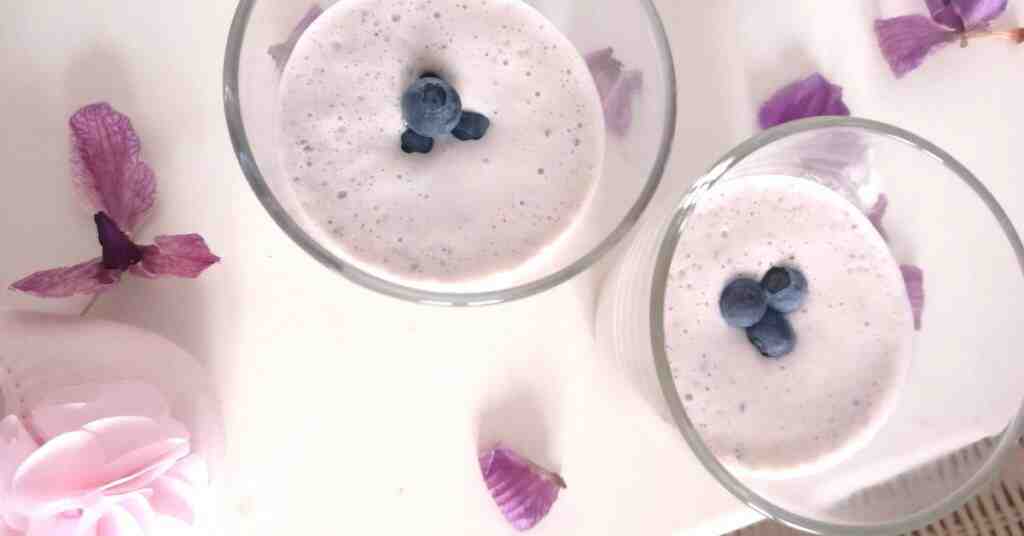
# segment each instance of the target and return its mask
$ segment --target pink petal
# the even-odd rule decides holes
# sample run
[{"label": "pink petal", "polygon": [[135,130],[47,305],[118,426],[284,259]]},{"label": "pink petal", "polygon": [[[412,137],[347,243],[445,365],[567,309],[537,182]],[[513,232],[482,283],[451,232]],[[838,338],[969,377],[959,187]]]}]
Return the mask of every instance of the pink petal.
[{"label": "pink petal", "polygon": [[524,531],[533,527],[548,514],[561,489],[566,487],[564,480],[557,474],[544,470],[510,450],[498,447],[479,454],[479,461],[484,480],[492,496],[506,518],[516,530]]},{"label": "pink petal", "polygon": [[788,84],[772,95],[760,108],[758,117],[759,127],[765,129],[798,119],[822,116],[850,116],[850,111],[842,99],[843,91],[842,87],[832,83],[819,73],[815,73],[805,78]]},{"label": "pink petal", "polygon": [[641,91],[643,87],[642,72],[634,70],[624,73],[612,87],[605,105],[605,112],[606,120],[611,131],[617,134],[622,135],[626,133],[631,125],[633,118],[633,97]]},{"label": "pink petal", "polygon": [[60,298],[83,294],[96,294],[107,290],[119,282],[122,272],[117,270],[109,270],[102,265],[102,260],[98,258],[69,267],[59,268],[37,272],[12,284],[10,289],[45,298]]},{"label": "pink petal", "polygon": [[108,103],[102,102],[83,107],[70,118],[72,137],[72,160],[75,184],[97,210],[105,212],[126,232],[131,233],[143,219],[154,203],[156,191],[155,177],[152,171],[140,158],[140,141],[128,117],[116,111]]},{"label": "pink petal", "polygon": [[208,486],[210,482],[209,469],[207,464],[203,458],[196,454],[192,454],[178,462],[167,474],[168,477],[176,478],[194,486],[201,487]]},{"label": "pink petal", "polygon": [[186,482],[165,476],[152,483],[150,487],[153,493],[149,501],[155,511],[163,515],[172,517],[190,525],[195,523],[197,510],[195,491],[193,487]]},{"label": "pink petal", "polygon": [[119,499],[118,503],[121,508],[134,518],[143,531],[143,534],[151,534],[155,521],[155,512],[145,497],[137,493],[134,493]]},{"label": "pink petal", "polygon": [[867,216],[871,222],[884,239],[887,239],[887,235],[884,229],[882,221],[888,206],[888,197],[884,194],[880,194],[875,203],[869,210]]},{"label": "pink petal", "polygon": [[922,326],[922,315],[925,302],[925,295],[923,285],[923,272],[919,267],[912,265],[899,265],[905,284],[914,319],[915,329],[920,330]]},{"label": "pink petal", "polygon": [[268,53],[276,63],[279,70],[283,70],[295,46],[305,31],[319,16],[323,11],[318,4],[313,4],[292,31],[286,41],[272,46],[268,49]]},{"label": "pink petal", "polygon": [[910,15],[887,19],[875,20],[874,27],[881,51],[896,78],[900,78],[919,66],[929,54],[941,46],[955,40],[957,34],[934,23],[927,17],[920,15]]},{"label": "pink petal", "polygon": [[119,506],[115,505],[101,518],[97,524],[96,536],[144,536],[146,535],[141,524],[130,512]]},{"label": "pink petal", "polygon": [[154,466],[169,469],[173,462],[188,454],[188,435],[180,425],[168,420],[162,421],[137,417],[119,417],[92,422],[80,431],[63,434],[46,443],[32,454],[18,469],[13,480],[13,495],[31,510],[44,503],[84,496],[106,487],[119,486],[123,488],[125,483],[135,481],[143,485],[159,475],[152,472]]},{"label": "pink petal", "polygon": [[143,246],[143,261],[131,268],[132,273],[143,277],[152,278],[164,276],[173,276],[187,278],[196,278],[206,269],[221,260],[209,250],[203,238],[197,234],[158,236],[155,240],[155,245]]},{"label": "pink petal", "polygon": [[168,417],[170,413],[169,407],[161,392],[151,385],[139,382],[128,382],[111,384],[86,384],[63,389],[50,394],[30,413],[33,427],[43,440],[49,440],[61,434],[77,430],[94,421],[112,417],[146,417],[156,420]]},{"label": "pink petal", "polygon": [[80,517],[74,517],[59,514],[38,519],[34,519],[25,536],[96,536],[96,527],[93,520]]}]

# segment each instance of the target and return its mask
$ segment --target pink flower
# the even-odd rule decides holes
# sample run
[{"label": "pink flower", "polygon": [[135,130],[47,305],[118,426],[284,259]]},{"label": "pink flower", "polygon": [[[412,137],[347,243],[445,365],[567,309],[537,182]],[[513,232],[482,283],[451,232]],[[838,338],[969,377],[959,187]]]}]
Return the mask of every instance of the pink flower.
[{"label": "pink flower", "polygon": [[0,534],[18,536],[82,535],[91,536],[142,536],[156,533],[163,528],[189,529],[198,525],[204,493],[209,483],[205,462],[191,452],[190,435],[183,425],[170,416],[169,406],[157,390],[143,383],[88,384],[54,392],[29,411],[0,420],[0,469]]},{"label": "pink flower", "polygon": [[157,236],[152,245],[137,245],[130,235],[144,219],[154,204],[156,193],[156,180],[153,171],[140,157],[141,143],[128,118],[114,110],[108,103],[97,103],[82,108],[70,118],[73,145],[72,158],[74,185],[97,211],[94,217],[102,253],[100,257],[71,266],[37,272],[14,283],[11,289],[43,297],[65,297],[81,294],[94,294],[104,291],[117,284],[125,271],[147,278],[166,276],[194,278],[221,259],[211,253],[202,237],[195,234]]}]

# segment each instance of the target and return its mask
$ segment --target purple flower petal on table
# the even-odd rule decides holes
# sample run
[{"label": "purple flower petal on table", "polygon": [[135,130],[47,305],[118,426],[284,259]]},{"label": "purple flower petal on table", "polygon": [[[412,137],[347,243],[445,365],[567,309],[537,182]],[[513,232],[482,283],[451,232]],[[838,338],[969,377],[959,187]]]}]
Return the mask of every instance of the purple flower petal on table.
[{"label": "purple flower petal on table", "polygon": [[132,232],[142,220],[154,203],[156,192],[155,176],[150,168],[140,158],[140,141],[128,117],[118,112],[105,102],[84,106],[70,118],[69,123],[72,135],[72,162],[75,184],[97,210],[105,212],[126,232]]},{"label": "purple flower petal on table", "polygon": [[912,311],[913,313],[915,329],[920,330],[922,326],[922,315],[925,302],[925,295],[923,285],[923,272],[919,267],[912,265],[900,265],[900,269],[903,277]]},{"label": "purple flower petal on table", "polygon": [[831,83],[818,72],[806,78],[792,83],[777,91],[760,108],[758,118],[759,125],[763,130],[798,119],[822,116],[847,116],[851,113],[842,98],[843,92],[842,87]]},{"label": "purple flower petal on table", "polygon": [[96,294],[104,291],[117,284],[123,272],[119,270],[111,270],[103,266],[102,259],[98,258],[72,266],[59,268],[37,272],[11,285],[11,289],[46,298],[60,298],[83,294]]},{"label": "purple flower petal on table", "polygon": [[962,31],[965,29],[963,20],[954,8],[952,0],[924,0],[931,14],[932,19],[936,22],[954,30]]},{"label": "purple flower petal on table", "polygon": [[105,268],[123,271],[142,260],[142,249],[131,241],[129,237],[118,227],[116,223],[103,212],[98,212],[94,216],[99,241],[102,247],[102,261]]},{"label": "purple flower petal on table", "polygon": [[609,47],[588,54],[584,57],[590,71],[602,102],[602,105],[611,93],[611,89],[622,76],[623,64],[613,57],[613,48]]},{"label": "purple flower petal on table", "polygon": [[154,278],[164,276],[170,276],[186,278],[196,278],[206,269],[221,260],[210,251],[204,239],[198,234],[181,235],[159,236],[154,240],[154,245],[142,246],[142,262],[131,267],[131,272],[136,275],[148,278]]},{"label": "purple flower petal on table", "polygon": [[868,211],[867,216],[876,229],[883,238],[884,239],[888,238],[883,226],[882,221],[888,206],[888,198],[884,193],[879,195],[874,205]]},{"label": "purple flower petal on table", "polygon": [[517,530],[524,531],[530,529],[546,516],[558,496],[560,489],[566,487],[564,480],[557,474],[542,469],[509,449],[498,447],[479,454],[479,461],[482,474],[489,491],[505,517]]},{"label": "purple flower petal on table", "polygon": [[633,98],[643,88],[643,80],[641,71],[632,70],[624,73],[609,91],[608,98],[604,105],[606,120],[610,129],[614,132],[621,135],[627,132],[632,123],[633,117]]},{"label": "purple flower petal on table", "polygon": [[1005,12],[1008,6],[1008,0],[947,0],[952,8],[962,21],[962,27],[971,30],[984,26]]},{"label": "purple flower petal on table", "polygon": [[268,53],[276,63],[278,70],[282,71],[287,63],[295,46],[305,31],[323,12],[318,4],[314,4],[308,10],[289,35],[286,41],[280,43],[272,46],[268,49]]},{"label": "purple flower petal on table", "polygon": [[957,34],[938,25],[927,17],[920,15],[908,15],[893,18],[876,20],[874,26],[880,49],[886,61],[897,78],[901,77],[919,66],[929,54],[939,47],[956,39]]}]

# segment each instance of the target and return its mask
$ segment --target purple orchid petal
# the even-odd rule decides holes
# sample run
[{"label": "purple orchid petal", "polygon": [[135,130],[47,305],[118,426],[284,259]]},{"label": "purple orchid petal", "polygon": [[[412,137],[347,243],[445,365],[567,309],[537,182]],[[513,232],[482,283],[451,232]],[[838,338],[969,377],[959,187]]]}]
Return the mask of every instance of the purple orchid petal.
[{"label": "purple orchid petal", "polygon": [[211,253],[204,239],[198,234],[160,236],[156,237],[154,245],[142,246],[142,262],[131,267],[131,272],[136,275],[148,278],[155,278],[165,276],[170,276],[186,278],[196,278],[206,269],[220,261],[219,257]]},{"label": "purple orchid petal", "polygon": [[922,315],[925,302],[925,295],[923,285],[923,272],[919,267],[912,265],[900,265],[900,269],[903,277],[912,311],[913,313],[915,329],[920,330],[922,326]]},{"label": "purple orchid petal", "polygon": [[143,256],[141,248],[134,243],[129,238],[105,212],[98,212],[94,217],[99,241],[102,247],[102,260],[103,266],[109,269],[123,271],[142,260]]},{"label": "purple orchid petal", "polygon": [[612,88],[621,77],[623,68],[622,63],[613,56],[614,50],[610,47],[587,54],[585,59],[594,81],[603,104],[609,96]]},{"label": "purple orchid petal", "polygon": [[867,214],[868,218],[882,237],[887,240],[887,234],[884,229],[882,221],[888,206],[888,198],[884,193],[879,195],[874,205],[869,210]]},{"label": "purple orchid petal", "polygon": [[924,0],[931,14],[932,19],[936,22],[953,30],[962,31],[965,29],[963,20],[954,8],[952,0]]},{"label": "purple orchid petal", "polygon": [[509,449],[498,447],[479,454],[480,467],[485,481],[489,490],[505,517],[517,530],[524,531],[531,528],[547,515],[558,496],[560,489],[566,487],[564,480],[558,475],[538,467]]},{"label": "purple orchid petal", "polygon": [[605,105],[605,116],[610,130],[616,134],[623,135],[627,132],[632,123],[633,117],[633,97],[640,92],[643,87],[642,73],[636,70],[632,70],[624,73],[612,87]]},{"label": "purple orchid petal", "polygon": [[72,161],[75,185],[98,211],[106,212],[120,228],[129,233],[135,230],[155,202],[156,186],[154,173],[140,158],[140,141],[128,117],[114,110],[109,104],[101,102],[83,107],[72,116],[69,122],[72,134]]},{"label": "purple orchid petal", "polygon": [[615,134],[624,135],[632,124],[633,116],[633,97],[643,89],[643,80],[642,73],[637,70],[624,71],[622,62],[615,58],[613,49],[609,47],[589,53],[584,57],[600,97],[609,129]]},{"label": "purple orchid petal", "polygon": [[293,49],[305,31],[324,11],[317,4],[313,4],[309,9],[290,34],[286,41],[280,43],[272,46],[268,49],[268,53],[276,63],[279,71],[283,70],[289,59]]},{"label": "purple orchid petal", "polygon": [[46,298],[62,298],[82,294],[96,294],[104,291],[117,284],[123,272],[119,270],[112,270],[104,267],[102,259],[98,258],[77,265],[37,272],[11,285],[11,289]]},{"label": "purple orchid petal", "polygon": [[956,39],[957,34],[938,25],[927,17],[920,15],[910,15],[886,19],[875,20],[874,26],[880,48],[894,75],[899,78],[918,67],[928,55],[939,47]]},{"label": "purple orchid petal", "polygon": [[948,0],[953,9],[962,21],[962,26],[968,30],[973,30],[986,25],[993,20],[1005,12],[1008,6],[1008,0]]},{"label": "purple orchid petal", "polygon": [[842,87],[831,83],[818,72],[806,78],[792,83],[779,90],[768,99],[759,110],[758,120],[760,128],[765,129],[798,119],[822,116],[847,116],[851,113],[842,98],[843,92]]}]

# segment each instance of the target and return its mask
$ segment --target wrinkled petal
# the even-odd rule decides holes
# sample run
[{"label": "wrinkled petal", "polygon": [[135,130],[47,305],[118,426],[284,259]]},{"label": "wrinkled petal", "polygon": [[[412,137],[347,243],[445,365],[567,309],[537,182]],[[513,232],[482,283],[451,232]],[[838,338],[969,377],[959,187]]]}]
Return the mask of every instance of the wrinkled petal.
[{"label": "wrinkled petal", "polygon": [[939,26],[927,17],[920,15],[909,15],[892,18],[876,20],[874,26],[879,45],[884,58],[898,79],[919,66],[929,54],[939,47],[956,39],[956,33]]},{"label": "wrinkled petal", "polygon": [[593,78],[603,104],[610,94],[612,88],[622,76],[623,64],[613,56],[614,50],[610,47],[587,54],[585,60]]},{"label": "wrinkled petal", "polygon": [[149,501],[155,511],[162,515],[173,517],[189,524],[195,524],[197,516],[196,492],[192,486],[185,482],[171,477],[165,476],[153,482],[150,486],[153,493]]},{"label": "wrinkled petal", "polygon": [[868,211],[867,216],[876,229],[883,238],[883,239],[887,239],[887,234],[884,229],[882,221],[888,206],[888,198],[884,193],[879,195],[875,203]]},{"label": "wrinkled petal", "polygon": [[605,117],[611,131],[621,135],[627,132],[633,120],[633,99],[641,90],[643,86],[642,72],[634,70],[624,73],[612,87],[605,105]]},{"label": "wrinkled petal", "polygon": [[83,107],[70,118],[72,138],[72,161],[75,184],[97,210],[105,212],[126,232],[132,232],[143,219],[154,203],[156,192],[156,183],[154,173],[140,158],[140,141],[128,117],[116,111],[108,103],[102,102]]},{"label": "wrinkled petal", "polygon": [[290,34],[287,40],[281,43],[272,46],[268,49],[268,53],[276,63],[279,70],[283,70],[289,59],[293,49],[305,31],[324,11],[315,3],[309,9]]},{"label": "wrinkled petal", "polygon": [[103,266],[109,269],[123,271],[142,260],[142,251],[112,219],[103,212],[99,212],[94,215],[94,220],[97,230],[98,239],[102,249],[102,260]]},{"label": "wrinkled petal", "polygon": [[912,265],[900,265],[900,269],[903,277],[914,318],[915,329],[920,330],[922,326],[922,315],[925,302],[925,295],[923,285],[923,272],[919,267]]},{"label": "wrinkled petal", "polygon": [[149,384],[138,382],[127,382],[110,384],[86,384],[55,391],[42,400],[30,414],[35,430],[45,442],[61,434],[75,431],[94,421],[115,417],[145,417],[155,420],[167,418],[170,414],[169,407],[161,392]]},{"label": "wrinkled petal", "polygon": [[187,278],[196,278],[206,269],[221,260],[209,250],[203,238],[197,234],[158,236],[155,240],[155,245],[142,246],[143,254],[142,262],[131,268],[132,273],[143,277],[152,278],[164,276],[171,276]]},{"label": "wrinkled petal", "polygon": [[815,73],[808,77],[785,86],[770,97],[760,108],[758,117],[759,127],[765,129],[798,119],[822,116],[847,116],[851,113],[842,98],[843,92],[842,87],[831,83],[819,73]]},{"label": "wrinkled petal", "polygon": [[45,298],[62,298],[77,295],[96,294],[107,290],[118,283],[123,272],[116,270],[110,270],[103,266],[101,259],[98,258],[72,266],[53,269],[37,272],[12,284],[10,289]]},{"label": "wrinkled petal", "polygon": [[[148,474],[153,466],[170,468],[170,463],[188,455],[188,434],[180,424],[169,420],[158,421],[139,417],[119,417],[92,422],[79,431],[63,434],[46,443],[25,460],[13,477],[12,494],[29,512],[48,503],[82,496],[135,479],[141,474]],[[141,483],[147,483],[160,474],[154,474]]]},{"label": "wrinkled petal", "polygon": [[560,489],[567,487],[562,478],[558,475],[538,467],[509,449],[498,447],[479,454],[480,468],[489,491],[505,517],[517,530],[524,531],[530,529],[546,516],[558,496]]}]

